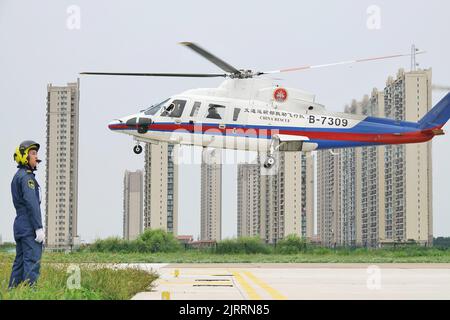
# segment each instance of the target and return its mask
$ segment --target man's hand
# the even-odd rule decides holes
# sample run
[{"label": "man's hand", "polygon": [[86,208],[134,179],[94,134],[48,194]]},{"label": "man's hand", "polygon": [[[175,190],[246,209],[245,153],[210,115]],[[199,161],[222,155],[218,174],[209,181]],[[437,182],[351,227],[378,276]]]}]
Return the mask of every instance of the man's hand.
[{"label": "man's hand", "polygon": [[39,243],[40,243],[44,242],[45,238],[45,234],[43,228],[41,228],[34,231],[36,232],[36,236],[35,241]]}]

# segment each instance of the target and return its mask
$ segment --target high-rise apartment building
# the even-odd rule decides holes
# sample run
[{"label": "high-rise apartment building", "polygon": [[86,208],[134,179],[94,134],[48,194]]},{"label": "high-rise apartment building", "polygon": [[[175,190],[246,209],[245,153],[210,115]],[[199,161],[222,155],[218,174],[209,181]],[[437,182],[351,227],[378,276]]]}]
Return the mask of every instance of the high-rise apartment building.
[{"label": "high-rise apartment building", "polygon": [[46,237],[46,247],[51,248],[67,248],[78,244],[77,224],[78,218],[78,164],[79,142],[79,100],[80,94],[79,79],[75,83],[69,83],[65,86],[54,86],[48,83],[47,90],[47,119],[46,142],[46,217],[45,221]]},{"label": "high-rise apartment building", "polygon": [[123,238],[126,240],[135,240],[143,231],[143,170],[138,170],[135,172],[125,171],[124,178],[124,182],[123,215]]},{"label": "high-rise apartment building", "polygon": [[144,191],[144,229],[161,229],[176,235],[178,234],[178,167],[176,159],[178,148],[171,144],[161,142],[157,144],[146,143],[145,147],[145,168]]},{"label": "high-rise apartment building", "polygon": [[201,230],[200,234],[201,240],[214,240],[219,241],[222,237],[221,227],[222,213],[222,166],[221,149],[213,149],[203,148],[202,153],[201,176]]},{"label": "high-rise apartment building", "polygon": [[324,150],[317,153],[317,222],[317,231],[322,245],[331,246],[335,245],[340,234],[339,220],[340,194],[340,162],[333,151],[329,150]]},{"label": "high-rise apartment building", "polygon": [[244,163],[238,164],[237,171],[237,237],[260,236],[261,205],[260,197],[261,197],[260,189],[261,189],[260,183],[261,177],[260,172],[261,164],[257,163]]},{"label": "high-rise apartment building", "polygon": [[312,238],[314,231],[314,162],[313,157],[310,153],[290,152],[279,152],[277,170],[272,174],[261,174],[261,164],[258,158],[257,164],[239,164],[238,169],[238,236],[251,236],[258,235],[268,243],[274,243],[288,235],[293,234],[306,238]]},{"label": "high-rise apartment building", "polygon": [[[318,229],[321,242],[325,245],[359,245],[375,247],[388,243],[413,240],[422,244],[432,245],[432,182],[431,159],[431,142],[415,144],[376,146],[320,151],[318,155]],[[350,113],[370,116],[383,117],[416,122],[431,108],[431,70],[421,70],[406,72],[400,69],[396,79],[389,78],[383,91],[373,90],[371,96],[367,96],[360,102],[353,101],[346,111]]]}]

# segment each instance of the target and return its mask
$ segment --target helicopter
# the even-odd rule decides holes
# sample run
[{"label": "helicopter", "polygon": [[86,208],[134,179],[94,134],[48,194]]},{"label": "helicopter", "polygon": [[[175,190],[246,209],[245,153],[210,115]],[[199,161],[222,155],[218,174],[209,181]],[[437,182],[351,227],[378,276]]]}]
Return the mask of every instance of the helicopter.
[{"label": "helicopter", "polygon": [[406,121],[345,113],[327,111],[323,105],[316,103],[314,94],[298,89],[284,87],[273,83],[273,79],[268,79],[261,76],[281,73],[408,56],[413,54],[401,54],[345,61],[319,65],[312,65],[269,71],[255,71],[236,68],[192,42],[181,42],[187,47],[222,69],[225,73],[129,73],[107,72],[81,72],[82,75],[179,77],[222,77],[226,79],[216,88],[205,88],[191,89],[171,97],[137,113],[114,120],[107,125],[111,131],[132,135],[136,143],[133,149],[136,154],[142,153],[141,142],[158,144],[164,142],[175,144],[261,152],[267,155],[262,165],[269,170],[275,163],[275,156],[276,151],[289,152],[308,152],[316,150],[378,145],[417,143],[429,141],[435,136],[444,134],[443,127],[450,117],[450,92],[417,122]]}]

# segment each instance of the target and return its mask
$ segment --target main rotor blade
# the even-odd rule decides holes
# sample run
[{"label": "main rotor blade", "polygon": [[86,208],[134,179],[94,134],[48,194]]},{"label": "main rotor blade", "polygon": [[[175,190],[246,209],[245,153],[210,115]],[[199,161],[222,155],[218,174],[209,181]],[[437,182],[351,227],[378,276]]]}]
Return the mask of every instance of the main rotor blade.
[{"label": "main rotor blade", "polygon": [[186,73],[126,73],[104,72],[82,72],[79,74],[84,75],[108,75],[129,76],[145,76],[166,77],[225,77],[228,75],[226,74],[208,74]]},{"label": "main rotor blade", "polygon": [[[411,56],[411,54],[396,54],[398,55],[393,55],[376,57],[359,59],[346,61],[337,62],[325,64],[317,65],[307,65],[299,67],[290,68],[278,70],[259,72],[257,73],[258,75],[267,74],[279,73],[297,71],[303,71],[303,70],[319,68],[341,65],[357,63],[370,61],[381,60],[400,57],[409,56]],[[425,53],[425,51],[420,51],[415,53],[416,55]]]},{"label": "main rotor blade", "polygon": [[179,43],[186,46],[205,58],[223,70],[230,73],[240,73],[240,71],[235,68],[209,52],[195,44],[191,42],[181,42]]}]

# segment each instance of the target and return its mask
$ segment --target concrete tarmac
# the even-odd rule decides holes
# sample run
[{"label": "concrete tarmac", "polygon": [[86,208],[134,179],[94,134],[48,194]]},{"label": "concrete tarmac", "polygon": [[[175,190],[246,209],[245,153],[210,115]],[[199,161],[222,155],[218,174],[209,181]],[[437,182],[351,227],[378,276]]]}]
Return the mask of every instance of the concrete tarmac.
[{"label": "concrete tarmac", "polygon": [[450,264],[295,264],[229,264],[144,264],[122,265],[121,267],[137,267],[141,269],[156,271],[161,277],[154,283],[153,291],[137,293],[132,299],[143,300],[158,300],[163,299],[186,300],[280,300],[290,299],[299,300],[323,299],[327,300],[344,299],[367,299],[371,300],[386,299],[393,300],[414,299],[450,299]]}]

